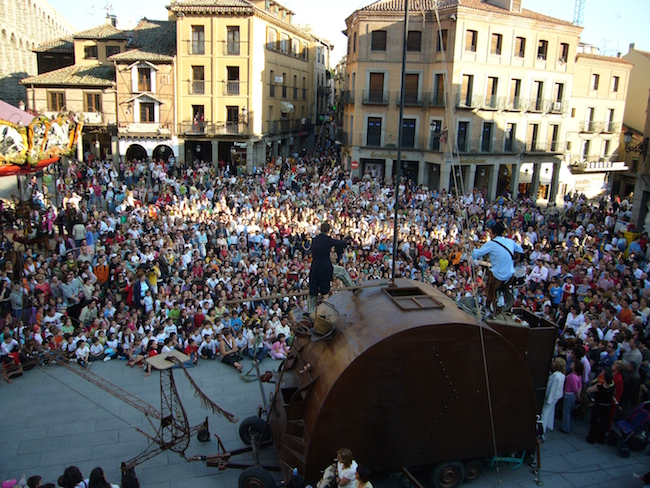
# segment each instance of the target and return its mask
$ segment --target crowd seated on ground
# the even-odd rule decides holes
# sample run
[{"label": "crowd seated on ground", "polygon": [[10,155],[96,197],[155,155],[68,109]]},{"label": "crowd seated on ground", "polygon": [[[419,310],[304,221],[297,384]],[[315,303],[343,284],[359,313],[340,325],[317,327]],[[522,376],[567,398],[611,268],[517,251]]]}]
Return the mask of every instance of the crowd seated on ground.
[{"label": "crowd seated on ground", "polygon": [[[0,482],[0,488],[54,488],[57,486],[63,488],[120,488],[120,485],[108,482],[102,467],[95,467],[90,474],[89,478],[84,478],[80,470],[77,466],[69,466],[58,479],[56,484],[52,482],[44,482],[40,475],[34,475],[27,477],[24,473],[20,480],[13,479]],[[140,488],[139,482],[136,476],[131,474],[124,474],[122,478],[121,488]]]},{"label": "crowd seated on ground", "polygon": [[[267,299],[261,297],[308,291],[310,241],[325,220],[331,224],[333,237],[351,239],[352,244],[337,258],[355,282],[389,278],[393,259],[394,198],[392,182],[368,171],[357,180],[341,167],[339,155],[327,149],[317,157],[271,158],[250,176],[202,161],[172,164],[160,161],[132,161],[115,166],[105,160],[74,161],[51,182],[54,190],[32,183],[29,189],[44,206],[33,213],[34,224],[52,239],[50,251],[14,250],[14,243],[2,238],[0,268],[0,339],[4,380],[21,374],[42,347],[87,367],[97,361],[123,359],[126,365],[150,371],[145,358],[177,348],[192,358],[187,366],[213,367],[213,359],[242,371],[244,358],[281,360],[289,353],[293,337],[288,312],[307,309],[303,296]],[[470,263],[470,252],[488,238],[486,229],[496,221],[504,222],[507,232],[525,251],[521,267],[526,270],[526,285],[517,290],[516,303],[560,325],[557,354],[565,359],[567,373],[578,359],[583,365],[581,393],[605,368],[619,366],[621,391],[616,391],[621,409],[629,409],[647,394],[650,352],[647,348],[650,285],[647,234],[616,232],[618,220],[629,221],[631,206],[617,197],[591,202],[581,195],[569,195],[561,209],[554,204],[539,208],[526,194],[514,199],[506,192],[488,202],[486,190],[438,192],[405,180],[400,183],[399,246],[396,255],[397,275],[431,284],[455,301],[482,288],[484,271]]]}]

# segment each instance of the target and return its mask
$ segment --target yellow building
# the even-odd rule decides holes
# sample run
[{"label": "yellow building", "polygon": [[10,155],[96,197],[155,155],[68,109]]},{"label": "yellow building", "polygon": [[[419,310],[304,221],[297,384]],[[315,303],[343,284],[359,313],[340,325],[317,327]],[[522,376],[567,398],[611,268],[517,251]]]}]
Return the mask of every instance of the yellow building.
[{"label": "yellow building", "polygon": [[316,111],[315,68],[319,58],[318,49],[328,45],[317,38],[292,24],[293,12],[274,1],[254,0],[178,0],[169,6],[170,20],[177,22],[176,97],[176,115],[181,155],[186,160],[220,161],[251,169],[264,163],[267,157],[281,154],[285,156],[298,151],[304,146],[309,121],[314,119]]},{"label": "yellow building", "polygon": [[629,52],[622,58],[634,65],[630,75],[630,81],[627,93],[627,99],[631,102],[626,106],[624,118],[624,123],[629,127],[636,131],[643,132],[646,121],[646,102],[650,88],[650,52],[637,50],[633,42],[629,47]]},{"label": "yellow building", "polygon": [[[436,2],[428,0],[411,0],[407,49],[405,109],[403,127],[403,173],[418,183],[441,190],[451,188],[478,189],[493,197],[507,189],[515,195],[522,191],[544,198],[556,198],[559,188],[560,172],[571,174],[562,164],[567,150],[567,134],[571,129],[572,99],[577,50],[581,29],[568,22],[523,9],[519,0],[469,0],[443,2],[436,13]],[[355,12],[346,19],[348,43],[344,127],[346,135],[345,162],[359,162],[359,171],[385,176],[394,174],[397,144],[404,9],[404,0],[381,0]],[[449,155],[450,143],[454,150],[453,160]]]},{"label": "yellow building", "polygon": [[[81,159],[82,153],[89,152],[98,157],[117,157],[117,148],[110,134],[117,124],[115,70],[108,58],[127,49],[127,36],[112,25],[109,18],[106,24],[74,34],[73,41],[74,65],[58,69],[21,80],[28,93],[28,108],[50,116],[62,111],[74,111],[83,115],[84,125],[81,143],[77,147],[77,156]],[[58,53],[63,56],[67,53]]]},{"label": "yellow building", "polygon": [[178,157],[178,140],[175,134],[175,113],[174,109],[175,85],[176,23],[169,21],[155,21],[144,19],[129,34],[130,39],[128,50],[112,55],[109,59],[115,66],[118,117],[117,134],[119,153],[125,160],[142,159],[150,158],[167,161],[172,157]]}]

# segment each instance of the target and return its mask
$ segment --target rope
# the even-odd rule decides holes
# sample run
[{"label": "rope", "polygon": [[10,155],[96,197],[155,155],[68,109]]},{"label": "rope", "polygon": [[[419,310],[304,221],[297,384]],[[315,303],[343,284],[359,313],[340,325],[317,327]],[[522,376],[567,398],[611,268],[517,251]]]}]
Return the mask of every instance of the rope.
[{"label": "rope", "polygon": [[[484,371],[486,384],[486,388],[488,400],[488,404],[490,420],[494,454],[496,458],[498,455],[496,438],[493,412],[493,408],[491,396],[491,390],[490,386],[487,362],[483,327],[479,325],[480,329],[480,333],[482,352]],[[500,476],[498,460],[496,464],[497,475],[497,479],[500,484],[502,483]]]},{"label": "rope", "polygon": [[112,416],[117,419],[134,429],[140,431],[140,429],[135,426],[131,424],[92,399],[87,396],[48,372],[42,367],[38,367],[39,370],[50,377],[71,390],[83,398],[87,400],[104,411],[108,413]]}]

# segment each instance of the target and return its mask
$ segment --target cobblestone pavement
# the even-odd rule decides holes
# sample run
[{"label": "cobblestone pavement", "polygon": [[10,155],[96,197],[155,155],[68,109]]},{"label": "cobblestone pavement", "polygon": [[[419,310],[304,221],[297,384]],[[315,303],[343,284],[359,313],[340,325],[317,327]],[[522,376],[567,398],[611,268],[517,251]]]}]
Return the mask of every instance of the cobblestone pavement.
[{"label": "cobblestone pavement", "polygon": [[[86,477],[95,466],[103,466],[109,481],[120,483],[120,463],[137,455],[147,447],[147,439],[130,426],[136,426],[153,434],[152,427],[140,412],[60,366],[51,366],[41,370],[29,371],[9,385],[3,382],[0,386],[0,403],[4,417],[0,429],[0,478],[18,478],[24,473],[41,475],[45,481],[55,481],[67,465],[76,464]],[[620,458],[615,447],[604,445],[589,445],[585,439],[588,427],[586,421],[578,421],[573,434],[566,435],[557,431],[549,432],[543,445],[541,478],[545,486],[554,488],[573,487],[633,488],[642,486],[630,473],[650,471],[650,456],[645,452],[633,452],[629,459]],[[144,488],[236,488],[241,471],[233,469],[220,472],[199,462],[188,463],[177,454],[169,452],[159,455],[135,469]],[[221,407],[233,413],[241,420],[256,413],[262,397],[257,382],[247,383],[238,378],[239,374],[232,368],[217,362],[203,363],[190,371],[197,384]],[[92,371],[160,409],[158,372],[145,379],[141,370],[128,368],[123,360],[92,364]],[[534,487],[534,477],[526,465],[514,470],[503,464],[499,470],[487,467],[482,476],[468,487]],[[183,375],[176,373],[176,383],[191,425],[199,423],[207,416]],[[210,431],[219,435],[228,450],[243,447],[238,435],[238,425],[209,413]],[[193,438],[186,454],[191,455],[216,453],[218,444],[214,441],[202,444]],[[376,488],[398,488],[398,481],[389,477],[374,479]],[[267,358],[260,369],[277,369],[279,362]],[[261,459],[271,463],[276,459],[272,449],[266,449]],[[250,456],[241,456],[241,461],[250,460]],[[416,474],[426,480],[426,472]],[[76,392],[65,386],[61,382],[71,386]]]}]

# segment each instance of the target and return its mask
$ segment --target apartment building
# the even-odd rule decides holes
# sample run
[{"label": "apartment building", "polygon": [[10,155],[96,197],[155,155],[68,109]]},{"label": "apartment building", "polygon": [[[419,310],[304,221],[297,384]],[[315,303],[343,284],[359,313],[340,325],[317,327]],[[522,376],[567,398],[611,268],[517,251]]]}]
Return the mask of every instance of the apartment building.
[{"label": "apartment building", "polygon": [[[571,175],[566,166],[567,134],[571,129],[572,99],[577,49],[581,29],[568,22],[523,9],[519,0],[450,0],[439,4],[436,17],[436,2],[429,0],[411,0],[407,47],[406,88],[402,143],[402,172],[417,183],[441,190],[453,188],[482,190],[491,198],[507,189],[515,195],[521,191],[553,200],[558,194],[560,173]],[[358,161],[360,174],[366,171],[383,176],[394,176],[398,133],[404,0],[382,0],[356,11],[346,19],[348,43],[344,127],[346,144],[344,151],[346,162]]]},{"label": "apartment building", "polygon": [[114,64],[117,96],[117,135],[118,153],[128,160],[152,158],[167,161],[171,158],[179,158],[179,145],[175,127],[175,82],[176,22],[142,19],[133,30],[128,32],[129,41],[127,50],[111,55],[108,60]]},{"label": "apartment building", "polygon": [[187,160],[217,161],[250,169],[263,164],[267,157],[292,154],[302,148],[308,135],[308,121],[314,120],[318,109],[317,78],[321,71],[316,65],[328,69],[330,44],[293,25],[293,12],[275,1],[263,0],[180,0],[169,5],[170,19],[177,23],[176,87],[176,119],[178,123],[179,150]]},{"label": "apartment building", "polygon": [[[98,157],[117,157],[118,153],[114,129],[117,122],[115,68],[109,57],[126,50],[128,39],[127,35],[112,24],[111,19],[106,19],[108,23],[74,34],[71,40],[63,38],[57,41],[49,41],[46,45],[34,48],[36,52],[48,53],[47,65],[39,68],[40,75],[24,78],[21,82],[27,89],[27,108],[51,117],[62,111],[70,111],[82,114],[84,125],[81,139],[77,146],[77,154],[79,158],[88,151]],[[67,64],[72,53],[74,64],[45,72],[47,66],[54,67]]]}]

